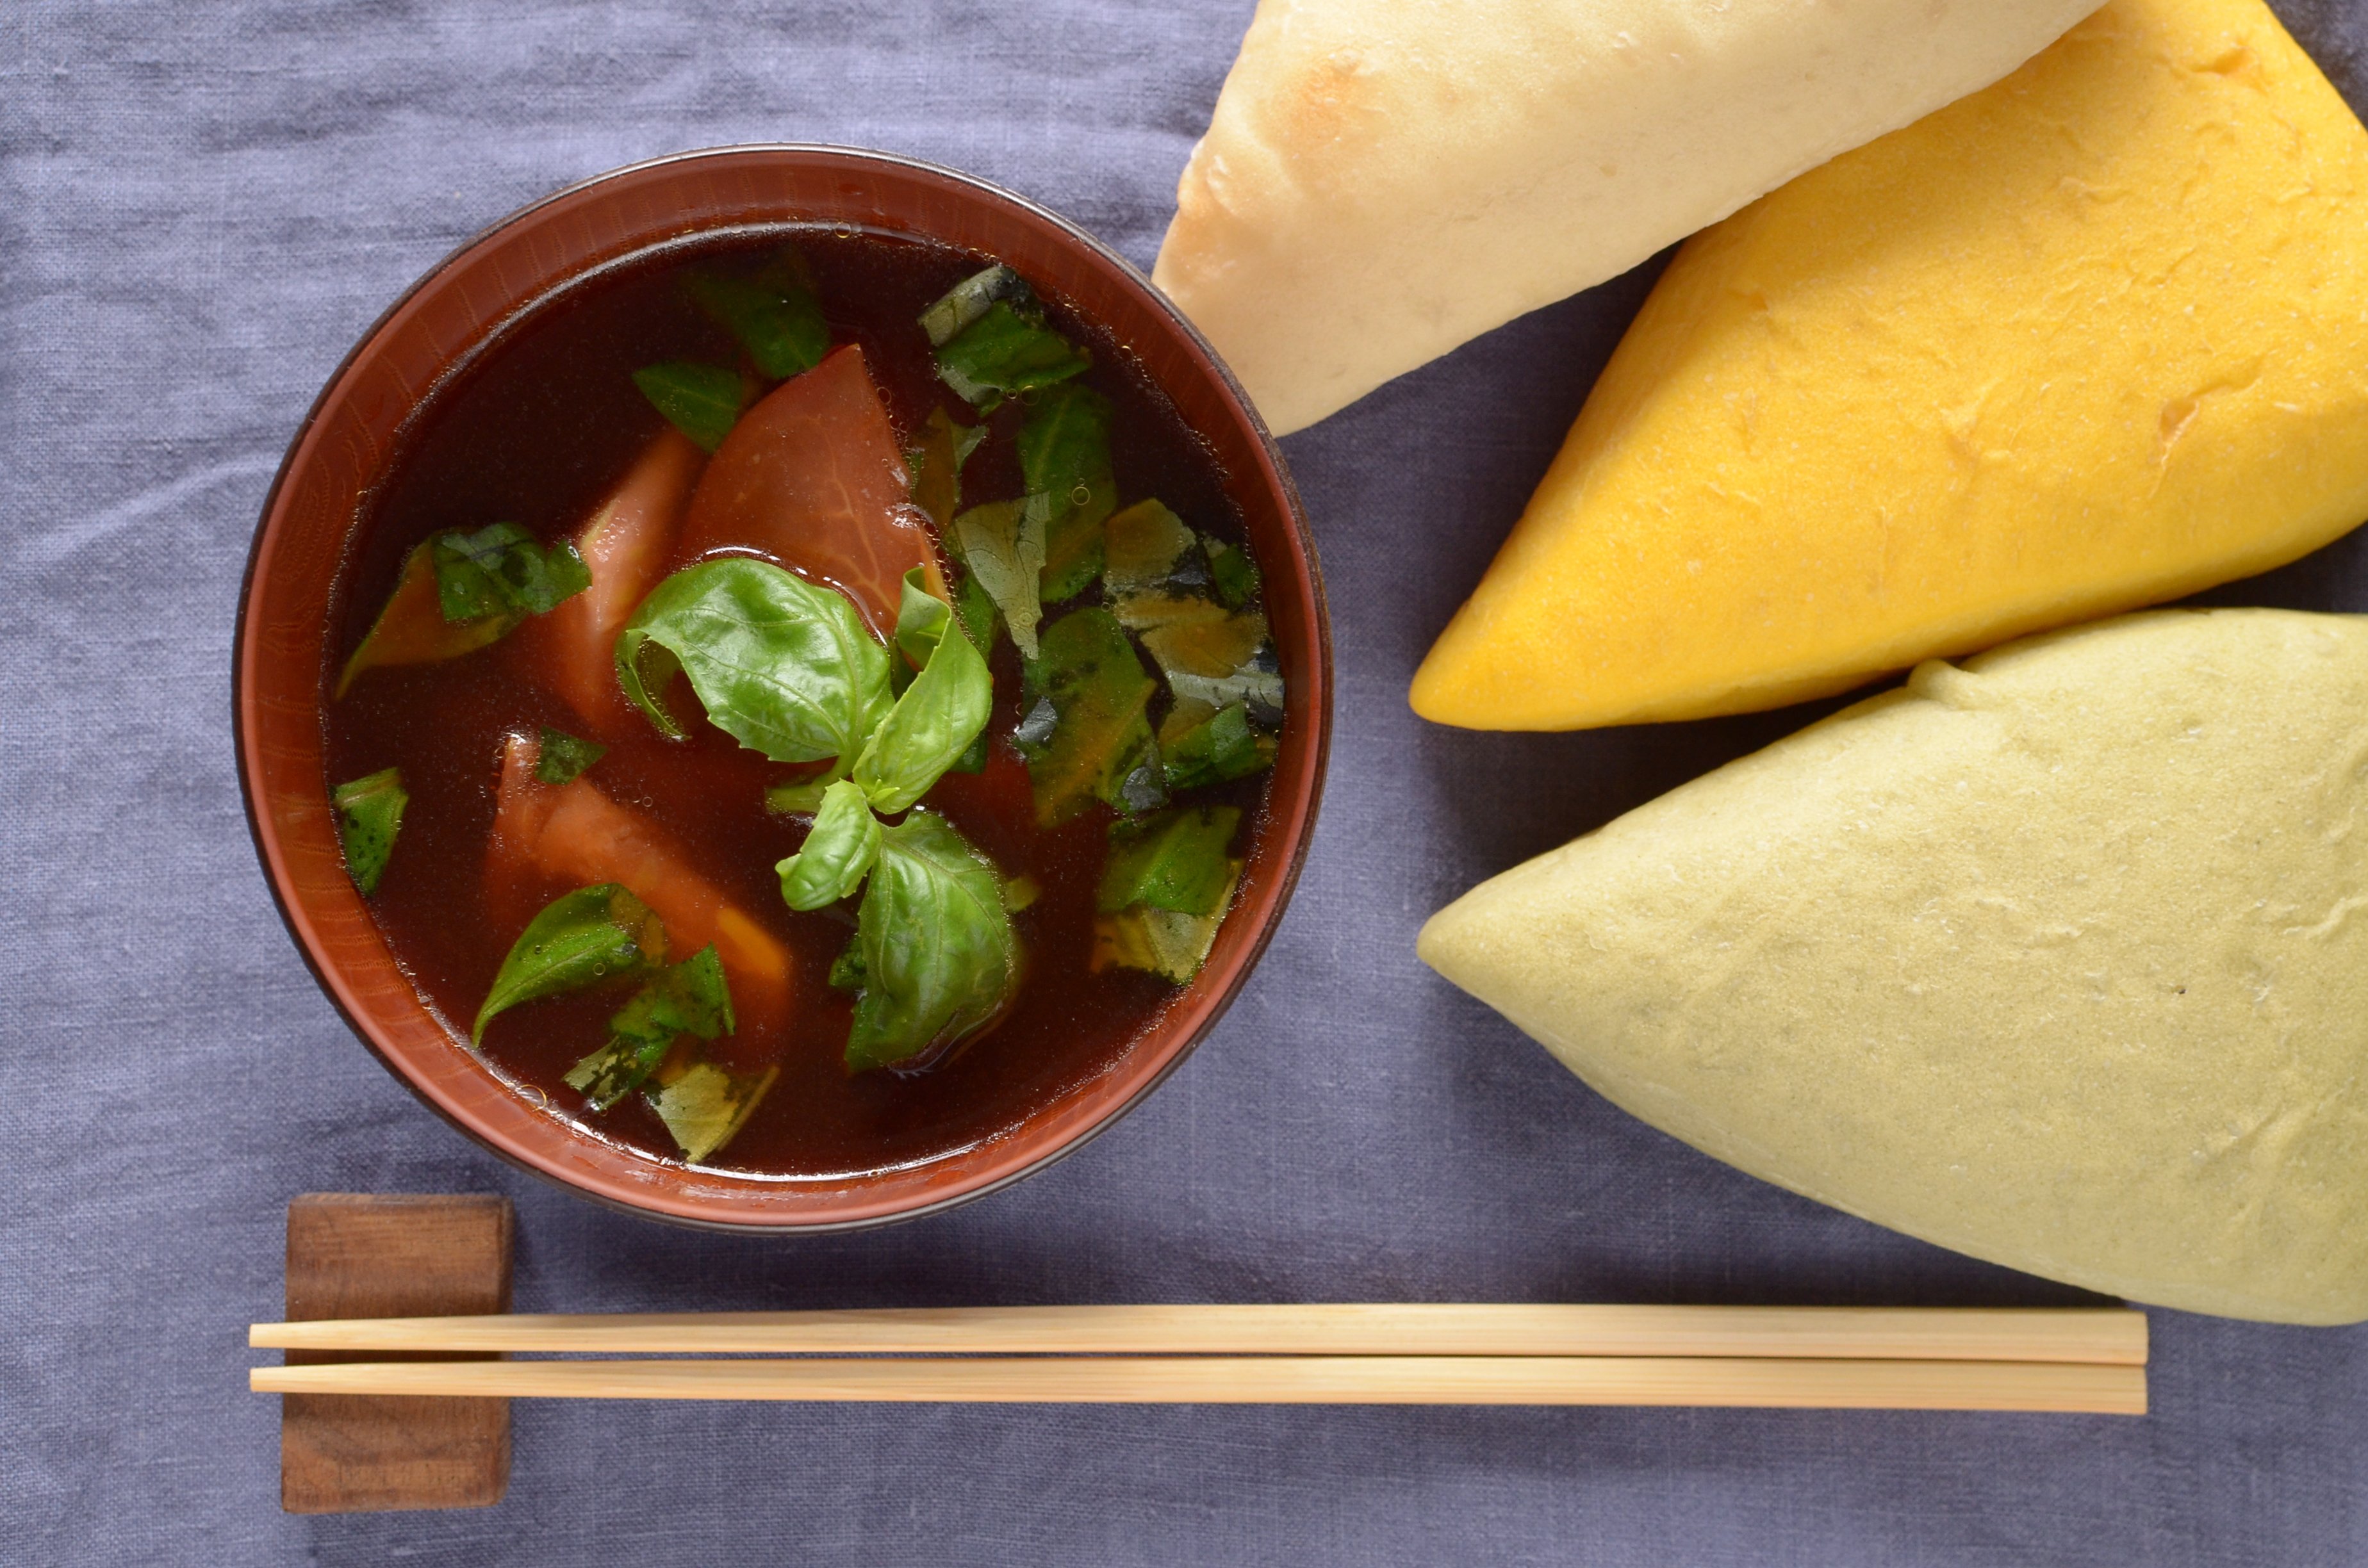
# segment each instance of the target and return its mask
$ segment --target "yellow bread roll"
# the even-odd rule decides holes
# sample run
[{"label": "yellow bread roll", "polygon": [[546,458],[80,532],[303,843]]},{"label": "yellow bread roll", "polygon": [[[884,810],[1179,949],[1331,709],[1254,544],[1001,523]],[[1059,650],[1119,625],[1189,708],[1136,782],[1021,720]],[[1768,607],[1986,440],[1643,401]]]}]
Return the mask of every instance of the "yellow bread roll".
[{"label": "yellow bread roll", "polygon": [[2004,82],[1809,173],[1688,244],[1649,297],[1502,552],[1415,677],[1413,706],[1428,719],[1476,728],[1558,729],[1750,710],[1850,687],[1873,675],[2255,573],[2305,553],[2368,517],[2368,133],[2259,0],[2114,0]]},{"label": "yellow bread roll", "polygon": [[1975,1256],[2143,1301],[2243,1317],[2326,1324],[2368,1318],[2368,618],[2235,609],[2152,612],[2018,642],[1958,666],[1929,662],[1907,683],[1714,772],[1477,888],[1429,921],[1418,942],[1425,961],[1509,1017],[1613,1102],[1706,1153],[1808,1197]]},{"label": "yellow bread roll", "polygon": [[1510,319],[1620,274],[1804,170],[2001,78],[2096,6],[2094,0],[1260,0],[1204,136],[1193,150],[1153,276],[1220,348],[1277,434],[1310,425],[1386,381]]}]

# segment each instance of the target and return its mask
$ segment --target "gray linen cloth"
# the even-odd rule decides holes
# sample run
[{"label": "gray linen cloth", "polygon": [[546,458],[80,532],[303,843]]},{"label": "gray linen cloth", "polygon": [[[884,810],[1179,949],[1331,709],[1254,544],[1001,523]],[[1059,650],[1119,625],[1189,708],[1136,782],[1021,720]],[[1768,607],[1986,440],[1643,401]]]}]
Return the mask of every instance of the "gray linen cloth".
[{"label": "gray linen cloth", "polygon": [[[301,1190],[496,1190],[518,1199],[521,1310],[1164,1301],[1455,1300],[2045,1304],[2086,1298],[1895,1236],[1739,1176],[1625,1118],[1412,957],[1418,922],[1466,885],[1800,724],[1804,711],[1575,736],[1475,737],[1418,723],[1402,699],[1414,664],[1503,536],[1653,275],[1651,267],[1505,328],[1287,443],[1327,565],[1341,677],[1329,798],[1297,903],[1241,1002],[1185,1069],[1129,1120],[1060,1166],[962,1211],[868,1235],[787,1244],[691,1233],[600,1210],[496,1163],[417,1106],[353,1040],[306,975],[260,881],[235,793],[226,689],[235,590],[262,494],[300,415],[350,343],[400,290],[467,234],[551,188],[639,157],[735,141],[815,140],[880,146],[976,171],[1068,212],[1146,266],[1250,7],[1052,1],[1031,6],[404,0],[375,4],[10,2],[0,26],[0,997],[12,1084],[1,1098],[0,1561],[28,1563],[1253,1563],[2351,1564],[2368,1561],[2368,1332],[2281,1329],[2157,1312],[2151,1418],[1422,1408],[895,1407],[520,1403],[510,1498],[492,1512],[302,1518],[277,1509],[277,1403],[244,1392],[244,1324],[278,1314],[283,1203]],[[2356,539],[2215,600],[2368,609],[2368,549]],[[2280,11],[2358,104],[2368,104],[2368,13],[2354,0],[2280,0]]]}]

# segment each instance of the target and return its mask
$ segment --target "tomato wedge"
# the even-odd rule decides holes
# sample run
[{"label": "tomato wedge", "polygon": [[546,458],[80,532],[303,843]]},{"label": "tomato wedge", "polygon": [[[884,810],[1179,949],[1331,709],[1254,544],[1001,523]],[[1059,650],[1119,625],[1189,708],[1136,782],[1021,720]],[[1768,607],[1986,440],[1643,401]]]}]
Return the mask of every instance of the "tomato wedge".
[{"label": "tomato wedge", "polygon": [[943,576],[924,514],[910,500],[908,473],[892,426],[858,346],[836,348],[813,369],[782,384],[745,413],[714,455],[693,494],[677,558],[688,561],[724,549],[753,550],[813,580],[827,582],[850,595],[877,635],[893,635],[904,574],[918,565],[934,589],[943,592]]},{"label": "tomato wedge", "polygon": [[613,647],[617,633],[663,574],[705,456],[687,437],[669,426],[650,444],[575,536],[575,546],[590,573],[591,585],[541,616],[530,618],[518,634],[521,655],[543,683],[567,702],[591,734],[610,741],[631,733],[644,722],[625,699],[613,669]]},{"label": "tomato wedge", "polygon": [[554,787],[534,778],[538,742],[514,733],[505,744],[496,815],[487,864],[488,894],[495,909],[522,908],[547,881],[583,886],[611,881],[620,883],[647,903],[666,927],[670,960],[678,961],[712,942],[731,981],[734,1006],[744,1024],[778,1024],[787,1017],[791,985],[788,949],[691,867],[677,844],[645,815],[613,801],[585,778]]}]

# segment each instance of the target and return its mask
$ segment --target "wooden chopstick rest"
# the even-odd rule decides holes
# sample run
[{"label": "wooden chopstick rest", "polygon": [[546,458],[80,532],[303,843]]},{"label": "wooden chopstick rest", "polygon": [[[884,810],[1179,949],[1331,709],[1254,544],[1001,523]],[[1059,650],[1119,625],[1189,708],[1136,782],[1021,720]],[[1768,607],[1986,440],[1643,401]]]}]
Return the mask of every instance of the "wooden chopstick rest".
[{"label": "wooden chopstick rest", "polygon": [[[286,1312],[290,1321],[392,1317],[404,1314],[501,1312],[509,1305],[514,1219],[508,1199],[492,1196],[309,1194],[290,1200],[287,1222]],[[485,1506],[500,1501],[506,1490],[511,1451],[507,1399],[491,1392],[459,1398],[387,1400],[322,1390],[290,1392],[282,1405],[281,1502],[289,1512],[313,1513]],[[289,1347],[286,1368],[261,1369],[277,1374],[336,1374],[353,1353],[333,1346]],[[421,1367],[489,1365],[447,1359]],[[447,1358],[473,1353],[438,1350]],[[371,1351],[381,1365],[388,1352]]]}]

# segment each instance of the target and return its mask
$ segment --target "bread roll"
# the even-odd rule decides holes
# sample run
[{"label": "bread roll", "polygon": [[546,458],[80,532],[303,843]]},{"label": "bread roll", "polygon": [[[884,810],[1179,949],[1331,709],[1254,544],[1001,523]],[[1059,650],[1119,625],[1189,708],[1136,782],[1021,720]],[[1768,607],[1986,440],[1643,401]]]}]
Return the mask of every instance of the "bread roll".
[{"label": "bread roll", "polygon": [[1908,682],[1664,796],[1591,835],[1484,883],[1428,923],[1418,950],[1443,975],[1498,1009],[1615,1103],[1718,1159],[1874,1221],[1991,1261],[2138,1301],[2247,1318],[2328,1324],[2368,1316],[2368,617],[2232,609],[2155,612],[2024,641],[1956,666],[1927,663]]},{"label": "bread roll", "polygon": [[1512,318],[1615,276],[1796,175],[2004,76],[2095,6],[2091,0],[1262,0],[1186,173],[1154,278],[1216,344],[1278,434],[1314,423],[1379,385]]},{"label": "bread roll", "polygon": [[2301,556],[2368,517],[2368,131],[2260,0],[2114,0],[2005,81],[1806,175],[1689,243],[1660,278],[1497,559],[1415,676],[1411,701],[1426,718],[1484,729],[1564,729],[1769,708],[2031,632],[2165,600]]}]

